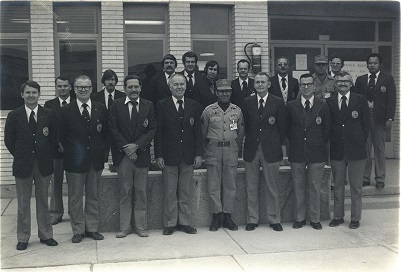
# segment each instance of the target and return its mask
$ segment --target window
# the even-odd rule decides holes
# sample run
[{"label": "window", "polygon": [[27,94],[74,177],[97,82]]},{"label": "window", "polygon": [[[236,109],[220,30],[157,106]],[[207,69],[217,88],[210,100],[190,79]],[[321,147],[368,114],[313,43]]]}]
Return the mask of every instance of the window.
[{"label": "window", "polygon": [[30,53],[28,44],[30,39],[30,7],[28,2],[20,2],[2,1],[0,7],[1,19],[0,23],[1,27],[0,40],[0,60],[1,66],[0,73],[1,82],[0,87],[1,98],[0,110],[11,110],[23,105],[23,101],[20,94],[20,88],[23,83],[30,78]]}]

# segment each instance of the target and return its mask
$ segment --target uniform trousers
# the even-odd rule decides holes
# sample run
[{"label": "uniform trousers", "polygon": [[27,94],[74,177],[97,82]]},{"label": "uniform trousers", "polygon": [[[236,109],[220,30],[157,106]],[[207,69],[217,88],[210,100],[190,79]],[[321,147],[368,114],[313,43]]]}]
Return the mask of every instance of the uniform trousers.
[{"label": "uniform trousers", "polygon": [[348,160],[344,159],[340,161],[332,160],[332,165],[331,165],[335,183],[334,186],[334,219],[340,219],[344,217],[344,193],[345,189],[346,169],[348,164],[348,174],[350,186],[351,196],[351,221],[361,221],[362,205],[362,179],[365,167],[366,160]]},{"label": "uniform trousers", "polygon": [[[66,172],[67,183],[68,185],[69,209],[72,229],[74,234],[84,234],[85,231],[90,232],[97,232],[99,220],[98,211],[98,185],[101,178],[102,170],[97,171],[96,172],[92,165],[90,169],[87,173],[78,173]],[[85,189],[85,208],[83,205],[83,195]]]},{"label": "uniform trousers", "polygon": [[51,189],[50,210],[50,214],[51,220],[52,222],[62,218],[64,214],[63,197],[62,190],[64,174],[63,158],[54,158],[53,161],[54,171],[53,178],[51,184]]},{"label": "uniform trousers", "polygon": [[230,146],[218,146],[218,141],[212,140],[208,143],[205,151],[206,153],[207,178],[208,182],[208,189],[211,200],[211,207],[212,213],[218,213],[222,212],[231,214],[234,212],[236,188],[236,179],[238,160],[238,146],[235,140],[230,140]]},{"label": "uniform trousers", "polygon": [[53,237],[53,232],[49,214],[48,201],[48,188],[50,183],[51,175],[47,176],[42,176],[39,171],[37,160],[35,159],[33,171],[31,175],[27,178],[21,178],[15,177],[18,204],[17,227],[17,236],[18,242],[28,243],[31,235],[31,212],[30,208],[32,193],[32,185],[34,182],[35,188],[36,210],[36,215],[38,227],[38,237],[41,239],[49,239]]},{"label": "uniform trousers", "polygon": [[309,195],[309,204],[310,222],[316,223],[320,221],[320,205],[321,183],[323,178],[325,162],[318,163],[296,162],[291,162],[291,172],[294,186],[295,198],[294,220],[298,222],[302,221],[306,219],[306,190],[308,187]]},{"label": "uniform trousers", "polygon": [[371,124],[371,130],[368,137],[367,144],[367,157],[366,164],[363,177],[363,180],[369,182],[370,180],[372,169],[372,144],[374,150],[375,172],[375,178],[376,182],[385,182],[386,166],[385,141],[385,135],[386,133],[384,125],[378,124],[374,121],[374,117],[372,112],[370,116]]},{"label": "uniform trousers", "polygon": [[149,167],[139,167],[135,166],[134,161],[130,159],[127,155],[125,155],[117,168],[120,196],[120,231],[129,231],[131,226],[132,216],[134,219],[135,225],[138,230],[142,230],[147,229],[147,193],[146,189]]},{"label": "uniform trousers", "polygon": [[177,166],[165,166],[162,172],[163,173],[164,189],[164,196],[163,221],[164,227],[173,227],[177,225],[177,223],[181,225],[189,225],[189,201],[190,187],[194,170],[193,165],[188,165],[184,162],[182,162]]},{"label": "uniform trousers", "polygon": [[260,143],[259,145],[254,158],[252,162],[245,162],[246,184],[248,213],[247,222],[257,224],[259,220],[259,200],[258,193],[259,195],[260,172],[260,166],[262,166],[263,177],[266,185],[266,203],[267,217],[271,225],[272,224],[276,224],[281,222],[280,208],[277,183],[279,180],[279,168],[281,164],[281,161],[270,163],[266,162],[261,145]]}]

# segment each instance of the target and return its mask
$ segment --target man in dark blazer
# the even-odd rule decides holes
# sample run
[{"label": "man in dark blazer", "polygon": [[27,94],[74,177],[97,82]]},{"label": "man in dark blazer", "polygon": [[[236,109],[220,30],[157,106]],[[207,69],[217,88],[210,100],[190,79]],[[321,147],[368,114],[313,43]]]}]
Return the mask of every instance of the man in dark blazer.
[{"label": "man in dark blazer", "polygon": [[[105,106],[90,99],[92,84],[89,77],[83,75],[75,78],[74,88],[78,99],[61,108],[60,115],[60,140],[64,153],[64,170],[65,168],[68,187],[69,209],[73,234],[72,243],[80,243],[85,236],[93,238],[95,240],[101,240],[105,238],[98,232],[99,215],[98,217],[98,186],[104,166],[104,153],[107,146],[108,134],[108,113]],[[85,209],[84,211],[83,197],[85,189]]]},{"label": "man in dark blazer", "polygon": [[367,58],[367,66],[369,73],[362,76],[358,77],[355,83],[355,92],[364,96],[367,98],[370,110],[371,128],[370,134],[367,143],[367,155],[366,166],[363,179],[363,185],[366,186],[370,185],[370,180],[372,168],[371,151],[373,145],[374,151],[376,188],[384,188],[385,184],[386,167],[385,138],[386,131],[391,130],[393,120],[395,116],[396,102],[396,91],[394,79],[392,76],[381,71],[382,58],[380,54],[376,53],[372,53]]},{"label": "man in dark blazer", "polygon": [[250,65],[249,61],[245,59],[242,59],[237,62],[237,69],[239,77],[234,80],[232,80],[231,84],[232,92],[231,99],[231,103],[232,103],[238,106],[242,109],[243,105],[243,102],[245,98],[255,94],[254,91],[254,80],[248,77]]},{"label": "man in dark blazer", "polygon": [[41,243],[47,244],[49,246],[57,246],[57,242],[53,238],[53,232],[49,214],[48,201],[48,189],[51,177],[53,173],[53,153],[57,146],[58,141],[57,136],[57,124],[56,117],[50,109],[44,108],[37,104],[40,94],[40,85],[34,81],[27,81],[21,87],[21,94],[25,105],[10,112],[7,117],[4,132],[4,139],[5,145],[14,158],[13,161],[12,170],[16,185],[18,206],[17,223],[17,236],[18,242],[16,248],[18,250],[26,250],[31,234],[31,218],[30,203],[32,195],[32,183],[35,183],[36,213],[38,228],[38,235]]},{"label": "man in dark blazer", "polygon": [[190,215],[189,205],[190,185],[192,180],[194,168],[200,167],[202,160],[201,156],[203,151],[202,142],[202,132],[200,120],[200,112],[198,104],[193,100],[184,97],[186,86],[186,81],[184,76],[180,74],[174,74],[170,79],[169,83],[172,94],[173,95],[157,102],[157,129],[155,141],[155,155],[158,166],[162,169],[164,184],[164,211],[163,213],[164,235],[171,235],[176,228],[189,234],[194,234],[198,231],[190,226],[189,213]]},{"label": "man in dark blazer", "polygon": [[219,64],[213,60],[209,60],[205,65],[204,70],[204,74],[200,82],[200,85],[195,90],[195,100],[200,104],[202,111],[209,105],[217,102],[216,87],[216,82],[219,78],[218,73],[219,75]]},{"label": "man in dark blazer", "polygon": [[[109,112],[114,100],[118,99],[125,98],[125,93],[115,89],[115,87],[118,82],[118,76],[114,71],[109,69],[104,72],[101,81],[104,87],[100,92],[95,92],[91,94],[91,100],[102,104],[106,106]],[[109,162],[110,145],[108,147],[105,151],[104,158],[104,162]],[[112,148],[111,149],[112,154],[118,152],[118,151]],[[112,142],[109,138],[108,143]]]},{"label": "man in dark blazer", "polygon": [[[120,193],[120,232],[115,236],[118,238],[124,238],[132,231],[131,222],[135,222],[134,231],[141,237],[146,237],[149,235],[147,231],[147,197],[146,188],[150,163],[150,145],[156,133],[156,123],[155,114],[152,102],[139,98],[142,84],[140,77],[133,75],[125,76],[124,83],[124,87],[127,97],[123,99],[116,100],[111,109],[109,117],[109,129],[112,140],[112,144],[119,152],[114,154],[113,159],[114,164],[117,168]],[[133,198],[135,202],[132,208],[132,202]],[[131,220],[133,216],[136,220]]]},{"label": "man in dark blazer", "polygon": [[185,76],[186,80],[186,86],[185,97],[188,98],[195,100],[195,89],[198,89],[201,83],[202,77],[203,77],[201,73],[199,73],[196,69],[197,67],[198,57],[194,52],[190,51],[187,51],[182,57],[182,62],[184,66],[184,70],[180,73]]},{"label": "man in dark blazer", "polygon": [[348,167],[348,173],[351,195],[351,221],[349,226],[352,230],[358,228],[360,224],[362,209],[362,180],[367,156],[366,147],[366,143],[370,129],[370,114],[366,98],[360,95],[350,92],[353,81],[351,75],[341,70],[336,77],[335,85],[338,93],[326,100],[330,110],[332,119],[331,134],[330,140],[331,144],[330,154],[332,171],[334,179],[334,217],[329,226],[334,227],[338,226],[344,222],[344,196],[346,175]]},{"label": "man in dark blazer", "polygon": [[259,180],[260,166],[262,166],[264,180],[267,186],[266,195],[266,200],[267,216],[271,227],[276,231],[282,231],[280,209],[277,183],[279,182],[279,169],[281,161],[283,157],[281,145],[285,135],[286,123],[286,118],[285,105],[283,99],[267,93],[270,86],[269,75],[264,72],[258,72],[255,77],[255,90],[258,95],[247,97],[244,101],[243,111],[245,127],[245,142],[243,155],[245,163],[246,182],[248,214],[246,230],[253,230],[258,226],[259,216]]},{"label": "man in dark blazer", "polygon": [[276,75],[270,78],[271,85],[268,91],[272,94],[279,97],[283,98],[285,105],[288,102],[297,98],[299,90],[298,80],[288,74],[289,72],[289,61],[287,57],[281,56],[276,59]]},{"label": "man in dark blazer", "polygon": [[[54,171],[53,178],[51,184],[50,216],[51,221],[52,225],[57,224],[62,221],[62,218],[64,214],[63,195],[62,190],[64,175],[63,157],[63,153],[57,148],[54,153],[53,166],[54,164]],[[51,109],[59,120],[59,113],[62,106],[69,104],[72,99],[70,95],[71,89],[71,83],[68,77],[62,76],[58,76],[55,81],[55,85],[57,97],[53,99],[49,100],[45,102],[44,107]]]},{"label": "man in dark blazer", "polygon": [[168,85],[169,78],[174,74],[177,66],[177,61],[175,57],[171,54],[166,54],[163,58],[161,63],[163,68],[163,72],[157,74],[151,78],[148,91],[149,92],[147,96],[154,104],[155,107],[158,101],[171,96],[171,91]]},{"label": "man in dark blazer", "polygon": [[321,183],[323,176],[325,163],[327,159],[325,144],[329,141],[331,120],[330,119],[330,112],[326,104],[322,101],[318,99],[314,99],[314,80],[312,74],[303,74],[300,78],[300,97],[287,103],[287,136],[289,140],[289,159],[291,167],[291,172],[294,186],[295,198],[294,223],[292,228],[297,229],[302,228],[306,223],[306,191],[309,190],[309,203],[310,225],[317,230],[321,230],[322,226],[320,222],[320,205]]}]

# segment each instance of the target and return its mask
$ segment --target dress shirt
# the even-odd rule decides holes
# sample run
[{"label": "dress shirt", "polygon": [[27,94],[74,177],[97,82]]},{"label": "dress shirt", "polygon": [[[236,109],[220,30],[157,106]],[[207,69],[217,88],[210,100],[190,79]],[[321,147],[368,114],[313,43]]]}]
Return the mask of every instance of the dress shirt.
[{"label": "dress shirt", "polygon": [[[131,101],[127,96],[124,103],[124,104],[128,104],[129,115],[131,118],[132,114],[132,111],[133,107],[132,103],[128,103],[131,102]],[[135,101],[132,102],[137,102],[136,108],[138,113],[139,113],[139,106],[140,98],[138,97],[139,98]]]},{"label": "dress shirt", "polygon": [[105,89],[104,88],[104,92],[105,98],[106,108],[109,109],[108,101],[109,97],[109,94],[113,95],[112,96],[113,102],[114,100],[115,95],[115,91],[114,89],[112,93],[110,93]]},{"label": "dress shirt", "polygon": [[[175,106],[177,110],[178,113],[178,111],[179,106],[178,99],[173,96],[172,97],[173,101]],[[184,110],[185,108],[184,103],[185,105],[184,98],[183,96],[180,100],[181,100],[183,101],[182,106]]]},{"label": "dress shirt", "polygon": [[[188,82],[190,78],[189,77],[187,71],[184,71],[184,75],[186,78]],[[194,86],[195,84],[195,77],[193,72],[192,74],[192,80]]]},{"label": "dress shirt", "polygon": [[[81,105],[84,104],[78,99],[77,98],[77,102],[79,110],[82,116],[82,113],[84,109],[85,108]],[[90,99],[85,103],[87,104],[87,108],[89,113],[90,118],[91,116],[91,99]]]},{"label": "dress shirt", "polygon": [[265,109],[267,97],[268,97],[268,92],[264,97],[260,97],[259,94],[257,95],[258,107],[259,109],[260,101],[259,103],[260,99],[263,99],[263,106]]},{"label": "dress shirt", "polygon": [[242,80],[239,76],[239,83],[242,91],[243,87],[243,82],[245,81],[247,84],[249,90],[249,79],[248,81],[249,77],[248,77],[244,80]]},{"label": "dress shirt", "polygon": [[[339,92],[338,94],[338,102],[339,108],[341,111],[342,98],[343,94],[342,96]],[[347,97],[346,102],[347,107],[349,104],[350,92],[346,92],[348,93],[344,95]]]},{"label": "dress shirt", "polygon": [[37,122],[37,118],[38,106],[36,106],[33,110],[29,109],[25,104],[25,109],[27,116],[28,123],[29,123],[29,119],[30,117],[31,111],[34,111],[35,115],[34,116],[36,122]]},{"label": "dress shirt", "polygon": [[64,100],[59,97],[57,98],[59,98],[60,106],[62,107],[63,106],[62,102],[65,101],[66,101],[67,104],[71,103],[70,102],[70,95],[68,98]]},{"label": "dress shirt", "polygon": [[[309,99],[310,104],[310,108],[312,108],[314,103],[314,96],[311,96]],[[305,108],[306,104],[305,105],[306,100],[303,95],[302,97],[301,95],[301,102],[304,108]]]},{"label": "dress shirt", "polygon": [[[376,85],[380,72],[381,71],[379,71],[374,75],[376,76],[375,79],[375,83]],[[370,76],[373,74],[369,73],[368,74],[368,86],[369,84]]]},{"label": "dress shirt", "polygon": [[174,73],[175,75],[175,72],[170,75],[164,72],[167,84],[168,84],[170,78]]}]

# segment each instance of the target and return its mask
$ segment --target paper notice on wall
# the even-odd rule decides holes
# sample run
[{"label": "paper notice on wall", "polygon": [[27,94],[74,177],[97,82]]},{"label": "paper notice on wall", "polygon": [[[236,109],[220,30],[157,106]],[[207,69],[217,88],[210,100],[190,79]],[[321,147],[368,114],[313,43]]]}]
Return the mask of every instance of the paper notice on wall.
[{"label": "paper notice on wall", "polygon": [[296,54],[296,70],[307,70],[307,54]]},{"label": "paper notice on wall", "polygon": [[355,84],[355,82],[357,77],[368,73],[368,71],[366,61],[345,61],[342,70],[348,72],[352,77]]}]

